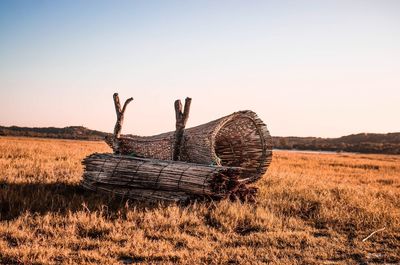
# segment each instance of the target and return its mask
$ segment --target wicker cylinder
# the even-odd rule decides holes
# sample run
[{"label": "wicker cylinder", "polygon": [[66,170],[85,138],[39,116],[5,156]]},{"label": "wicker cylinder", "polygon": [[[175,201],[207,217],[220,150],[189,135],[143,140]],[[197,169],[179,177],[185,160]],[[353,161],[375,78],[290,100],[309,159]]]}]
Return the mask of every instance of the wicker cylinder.
[{"label": "wicker cylinder", "polygon": [[[263,176],[267,169],[272,159],[272,139],[266,126],[260,118],[252,111],[240,111],[232,114],[199,126],[193,127],[185,130],[180,155],[181,161],[210,165],[226,166],[231,167],[240,167],[244,169],[241,178],[249,182],[254,182]],[[119,138],[119,153],[126,155],[134,155],[140,157],[167,160],[172,160],[174,145],[174,136],[175,132],[169,132],[158,135],[145,137],[140,136],[124,135]],[[113,148],[111,138],[107,138],[106,142]]]}]

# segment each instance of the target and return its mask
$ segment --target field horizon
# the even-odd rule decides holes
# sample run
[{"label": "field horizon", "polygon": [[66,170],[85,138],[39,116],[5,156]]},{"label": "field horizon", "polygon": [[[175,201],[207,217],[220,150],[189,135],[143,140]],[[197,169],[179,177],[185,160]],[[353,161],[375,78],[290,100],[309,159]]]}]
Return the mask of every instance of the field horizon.
[{"label": "field horizon", "polygon": [[136,263],[167,264],[400,264],[400,157],[395,155],[350,154],[313,154],[275,151],[272,163],[266,175],[254,185],[259,189],[256,202],[207,201],[194,201],[184,205],[176,204],[147,204],[83,190],[78,186],[82,176],[81,159],[94,152],[112,152],[104,142],[26,138],[0,137],[0,169],[2,173],[0,181],[0,264],[132,264]]},{"label": "field horizon", "polygon": [[[284,136],[272,136],[273,145],[275,149],[296,150],[324,151],[343,152],[370,153],[375,154],[400,154],[400,132],[382,133],[365,133],[357,133],[334,138],[312,137]],[[4,136],[27,137],[59,139],[92,140],[103,141],[106,136],[111,135],[111,133],[91,129],[81,126],[69,126],[60,128],[54,127],[38,127],[0,126],[0,137]]]}]

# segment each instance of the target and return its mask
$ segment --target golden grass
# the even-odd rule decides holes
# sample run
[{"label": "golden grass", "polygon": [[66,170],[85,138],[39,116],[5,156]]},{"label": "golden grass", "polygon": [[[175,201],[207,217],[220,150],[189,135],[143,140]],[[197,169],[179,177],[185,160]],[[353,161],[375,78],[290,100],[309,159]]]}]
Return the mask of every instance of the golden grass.
[{"label": "golden grass", "polygon": [[[255,204],[224,201],[211,203],[199,202],[184,206],[174,205],[145,205],[82,191],[78,186],[82,174],[81,159],[90,153],[111,151],[104,142],[96,142],[19,138],[0,138],[0,264],[128,264],[132,263],[235,264],[392,264],[400,264],[400,156],[340,154],[315,154],[275,152],[272,164],[266,176],[255,185],[261,189]],[[378,232],[365,242],[361,241],[372,232],[384,227],[384,231]]]}]

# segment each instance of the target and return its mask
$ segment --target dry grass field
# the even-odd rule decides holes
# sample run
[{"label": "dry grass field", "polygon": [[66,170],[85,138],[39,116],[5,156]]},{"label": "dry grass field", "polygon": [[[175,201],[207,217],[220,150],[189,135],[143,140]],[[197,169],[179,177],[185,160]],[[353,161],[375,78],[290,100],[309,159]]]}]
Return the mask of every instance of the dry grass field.
[{"label": "dry grass field", "polygon": [[[188,264],[400,264],[400,156],[349,154],[316,154],[275,152],[272,164],[266,176],[255,185],[259,188],[258,201],[254,203],[228,202],[194,202],[188,205],[147,205],[87,192],[78,187],[82,172],[81,159],[92,152],[110,152],[109,148],[102,142],[17,138],[0,138],[0,264],[167,264],[177,263]],[[374,231],[385,227],[364,242],[362,240]]]}]

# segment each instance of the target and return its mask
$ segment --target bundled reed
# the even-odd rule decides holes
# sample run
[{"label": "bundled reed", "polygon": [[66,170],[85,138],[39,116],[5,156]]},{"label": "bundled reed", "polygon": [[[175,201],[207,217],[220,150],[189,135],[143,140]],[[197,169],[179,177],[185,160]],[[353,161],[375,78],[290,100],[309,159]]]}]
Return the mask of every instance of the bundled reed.
[{"label": "bundled reed", "polygon": [[122,108],[117,92],[113,95],[117,119],[113,135],[106,138],[106,142],[112,147],[114,154],[93,154],[82,160],[85,168],[82,186],[87,189],[95,191],[100,191],[138,200],[155,201],[183,201],[192,197],[227,198],[245,200],[253,200],[257,189],[249,187],[245,184],[258,180],[266,171],[271,161],[272,155],[272,141],[266,126],[253,111],[240,111],[196,127],[185,129],[189,114],[191,99],[186,97],[184,108],[179,100],[175,101],[176,127],[175,131],[147,137],[127,135],[121,135],[121,131],[126,107],[134,99],[128,98]]},{"label": "bundled reed", "polygon": [[237,198],[243,200],[253,200],[256,190],[248,187],[244,184],[248,179],[239,177],[247,170],[242,168],[234,167],[212,166],[175,161],[140,158],[131,156],[110,154],[100,154],[96,153],[89,156],[82,161],[85,168],[83,178],[81,185],[85,188],[94,191],[100,191],[138,200],[155,201],[163,200],[166,201],[183,201],[195,196],[204,196],[212,198],[224,198],[228,197],[232,199]]}]

